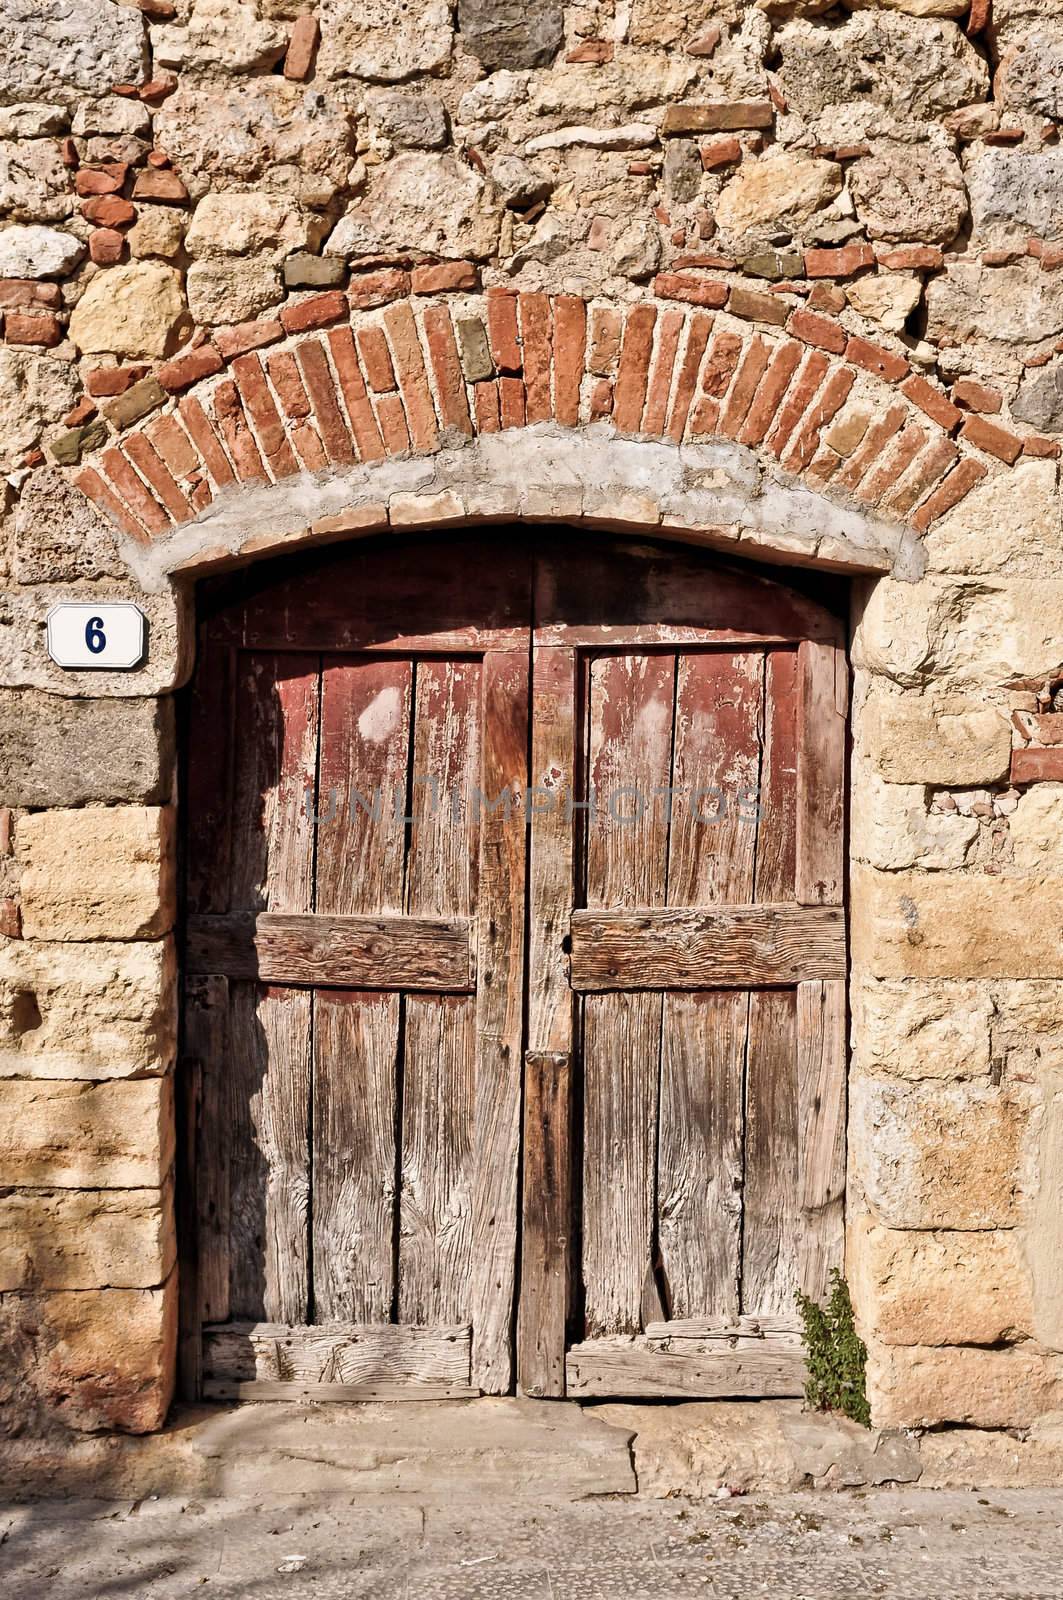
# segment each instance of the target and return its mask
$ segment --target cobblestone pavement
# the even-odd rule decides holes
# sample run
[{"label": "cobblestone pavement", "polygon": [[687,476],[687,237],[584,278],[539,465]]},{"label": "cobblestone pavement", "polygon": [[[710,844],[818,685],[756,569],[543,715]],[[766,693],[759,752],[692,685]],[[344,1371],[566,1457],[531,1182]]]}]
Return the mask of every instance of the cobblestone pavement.
[{"label": "cobblestone pavement", "polygon": [[1063,1491],[875,1491],[745,1497],[698,1503],[617,1496],[552,1506],[477,1498],[451,1502],[409,1498],[163,1499],[137,1503],[76,1500],[5,1506],[0,1514],[0,1580],[5,1594],[23,1600],[162,1600],[195,1595],[290,1600],[377,1597],[400,1600],[665,1600],[690,1596],[736,1600],[763,1595],[794,1600],[957,1600],[1055,1600],[1063,1594]]}]

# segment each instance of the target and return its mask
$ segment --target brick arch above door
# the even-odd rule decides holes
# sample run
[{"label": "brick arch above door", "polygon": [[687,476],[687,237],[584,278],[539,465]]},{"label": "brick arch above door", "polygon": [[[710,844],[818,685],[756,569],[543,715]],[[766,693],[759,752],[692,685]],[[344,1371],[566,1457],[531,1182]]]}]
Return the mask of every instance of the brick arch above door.
[{"label": "brick arch above door", "polygon": [[914,578],[923,570],[920,536],[987,474],[1005,471],[1024,449],[1020,437],[975,419],[985,436],[897,353],[849,334],[839,320],[802,309],[787,313],[779,296],[671,274],[657,278],[657,297],[628,304],[499,289],[410,296],[408,275],[394,270],[371,275],[372,285],[308,296],[283,307],[278,318],[220,330],[131,390],[110,408],[114,435],[70,472],[73,480],[120,530],[125,556],[147,588],[159,588],[167,577],[299,542],[402,526],[545,519],[645,530],[780,561]]}]

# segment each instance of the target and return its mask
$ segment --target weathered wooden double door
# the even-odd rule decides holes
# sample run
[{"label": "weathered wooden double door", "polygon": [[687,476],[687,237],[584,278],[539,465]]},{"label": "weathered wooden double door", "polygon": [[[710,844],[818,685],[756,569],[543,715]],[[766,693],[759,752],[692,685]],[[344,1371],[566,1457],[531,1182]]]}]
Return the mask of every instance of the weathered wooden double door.
[{"label": "weathered wooden double door", "polygon": [[504,531],[357,545],[218,579],[206,587],[189,721],[186,802],[185,1059],[191,1225],[184,1280],[186,1374],[207,1395],[347,1397],[486,1393],[711,1395],[801,1392],[795,1290],[820,1293],[841,1257],[844,1169],[843,654],[838,620],[797,592],[685,549],[625,544],[572,531]]}]

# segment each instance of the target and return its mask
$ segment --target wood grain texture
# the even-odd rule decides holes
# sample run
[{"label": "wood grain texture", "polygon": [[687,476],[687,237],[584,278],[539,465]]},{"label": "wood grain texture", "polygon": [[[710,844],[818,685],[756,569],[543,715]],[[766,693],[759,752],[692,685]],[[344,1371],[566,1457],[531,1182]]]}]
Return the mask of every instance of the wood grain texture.
[{"label": "wood grain texture", "polygon": [[742,1309],[746,1314],[793,1316],[799,1275],[801,1220],[797,1189],[798,1141],[803,1136],[798,1125],[796,1067],[796,999],[794,990],[758,990],[751,992],[746,1091],[745,1172],[743,1230]]},{"label": "wood grain texture", "polygon": [[256,916],[246,915],[189,918],[186,939],[188,971],[306,986],[337,985],[341,987],[465,992],[475,987],[469,923],[461,919],[261,913]]},{"label": "wood grain texture", "polygon": [[789,1348],[800,1347],[802,1339],[802,1330],[797,1317],[739,1315],[734,1317],[722,1316],[678,1319],[646,1325],[645,1336],[647,1340],[694,1340],[702,1342],[722,1341],[728,1343],[736,1339],[744,1347],[761,1348],[766,1341]]},{"label": "wood grain texture", "polygon": [[573,1223],[571,1200],[571,1091],[569,1055],[558,1052],[530,1052],[525,1055],[524,1188],[517,1354],[519,1387],[526,1395],[561,1398],[565,1392],[564,1352],[568,1301],[569,1252]]},{"label": "wood grain texture", "polygon": [[797,676],[797,650],[770,650],[765,657],[764,727],[759,796],[759,811],[754,893],[749,897],[759,902],[792,902],[796,897],[796,842],[798,731]]},{"label": "wood grain texture", "polygon": [[185,888],[187,909],[192,912],[224,912],[229,906],[234,741],[231,736],[235,687],[235,653],[231,646],[212,640],[203,628],[198,637],[197,669],[189,692],[188,747],[191,758],[187,763],[184,800],[185,820]]},{"label": "wood grain texture", "polygon": [[710,1344],[698,1349],[675,1348],[682,1341],[652,1341],[641,1338],[598,1338],[570,1347],[567,1358],[567,1392],[571,1399],[598,1397],[710,1398],[732,1396],[761,1397],[795,1397],[803,1394],[806,1372],[802,1351],[788,1347],[731,1350]]},{"label": "wood grain texture", "polygon": [[799,1282],[803,1292],[820,1301],[829,1293],[831,1268],[842,1270],[844,1257],[845,1144],[846,1124],[846,1007],[845,982],[838,980],[829,983],[807,982],[798,986],[796,1051],[798,1151],[798,1202],[801,1211],[802,1231]]},{"label": "wood grain texture", "polygon": [[806,907],[782,904],[658,910],[644,905],[628,911],[585,910],[572,913],[572,986],[581,991],[699,989],[717,986],[792,985],[807,978],[830,979],[845,976],[845,919],[841,907]]},{"label": "wood grain texture", "polygon": [[798,651],[799,728],[796,835],[796,894],[802,904],[841,905],[844,897],[845,850],[844,817],[844,783],[847,693],[846,667],[843,652],[832,644],[804,641]]},{"label": "wood grain texture", "polygon": [[472,1332],[466,1324],[416,1327],[364,1324],[329,1319],[311,1327],[267,1322],[240,1322],[204,1329],[204,1368],[211,1377],[245,1382],[256,1381],[365,1385],[421,1383],[440,1384],[468,1384]]},{"label": "wood grain texture", "polygon": [[257,1403],[273,1401],[353,1404],[380,1402],[388,1403],[470,1399],[478,1397],[482,1391],[469,1385],[441,1385],[426,1383],[396,1384],[360,1384],[253,1381],[245,1382],[211,1378],[203,1382],[203,1398],[207,1400]]},{"label": "wood grain texture", "polygon": [[420,917],[471,917],[476,901],[482,804],[477,796],[481,767],[480,695],[481,662],[430,660],[416,663],[416,701],[409,797],[410,826],[405,910]]},{"label": "wood grain texture", "polygon": [[187,977],[184,986],[184,1035],[186,1052],[199,1063],[199,1084],[195,1172],[197,1321],[225,1320],[229,1314],[230,1232],[230,1160],[231,1128],[229,1071],[229,989],[224,977]]}]

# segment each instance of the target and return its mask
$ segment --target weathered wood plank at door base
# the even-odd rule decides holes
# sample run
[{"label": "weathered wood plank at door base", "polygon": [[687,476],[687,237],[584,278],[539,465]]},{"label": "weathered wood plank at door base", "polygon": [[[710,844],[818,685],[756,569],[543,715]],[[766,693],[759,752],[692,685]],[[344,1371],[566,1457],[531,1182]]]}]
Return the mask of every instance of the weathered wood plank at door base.
[{"label": "weathered wood plank at door base", "polygon": [[336,1385],[367,1387],[383,1385],[424,1384],[469,1386],[471,1331],[468,1326],[417,1327],[389,1324],[363,1325],[333,1322],[313,1326],[244,1322],[204,1329],[204,1370],[212,1379],[233,1382],[293,1383],[306,1386]]},{"label": "weathered wood plank at door base", "polygon": [[397,1402],[477,1398],[482,1393],[479,1389],[466,1385],[441,1385],[417,1383],[365,1385],[332,1383],[320,1384],[304,1384],[296,1382],[239,1381],[208,1379],[202,1385],[203,1398],[208,1400],[279,1401],[308,1400],[318,1402],[348,1403],[378,1401]]},{"label": "weathered wood plank at door base", "polygon": [[795,1318],[743,1315],[735,1318],[721,1317],[694,1318],[648,1323],[644,1331],[647,1341],[688,1340],[728,1344],[737,1340],[741,1348],[798,1348],[803,1335]]},{"label": "weathered wood plank at door base", "polygon": [[581,991],[698,989],[716,986],[789,986],[803,980],[845,977],[845,914],[841,907],[806,907],[782,904],[736,905],[691,909],[578,910],[572,914],[572,987]]},{"label": "weathered wood plank at door base", "polygon": [[256,915],[190,917],[187,930],[186,971],[298,985],[328,985],[362,989],[388,989],[469,992],[475,984],[468,922],[462,919],[263,913]]},{"label": "weathered wood plank at door base", "polygon": [[566,1362],[568,1398],[640,1396],[661,1398],[774,1397],[798,1397],[804,1393],[806,1370],[802,1350],[788,1346],[774,1347],[766,1340],[763,1348],[734,1350],[724,1347],[678,1350],[667,1342],[636,1338],[598,1338],[570,1348]]}]

